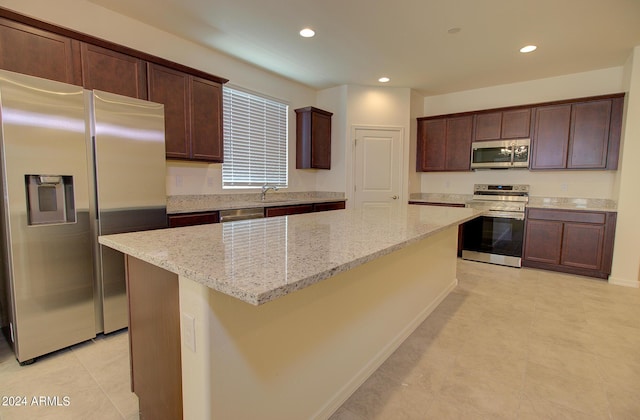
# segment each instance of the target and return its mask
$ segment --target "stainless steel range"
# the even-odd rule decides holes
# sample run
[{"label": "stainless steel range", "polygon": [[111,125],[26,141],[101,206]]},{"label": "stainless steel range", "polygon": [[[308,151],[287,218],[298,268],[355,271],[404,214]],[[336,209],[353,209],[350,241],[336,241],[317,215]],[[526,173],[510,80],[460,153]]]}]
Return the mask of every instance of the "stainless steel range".
[{"label": "stainless steel range", "polygon": [[525,208],[528,201],[529,185],[507,185],[475,184],[473,199],[466,205],[470,207],[487,210],[487,214],[465,223],[463,229],[463,245],[462,258],[464,259],[516,267],[521,267],[521,262],[523,243]]}]

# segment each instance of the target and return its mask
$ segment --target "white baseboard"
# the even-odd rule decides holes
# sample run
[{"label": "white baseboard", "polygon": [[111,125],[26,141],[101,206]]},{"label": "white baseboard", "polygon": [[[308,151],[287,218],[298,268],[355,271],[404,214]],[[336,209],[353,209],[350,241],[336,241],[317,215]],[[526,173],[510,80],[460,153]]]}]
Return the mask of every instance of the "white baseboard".
[{"label": "white baseboard", "polygon": [[626,279],[616,278],[610,276],[608,280],[609,283],[615,285],[629,287],[636,288],[640,288],[640,282],[638,281],[630,280]]}]

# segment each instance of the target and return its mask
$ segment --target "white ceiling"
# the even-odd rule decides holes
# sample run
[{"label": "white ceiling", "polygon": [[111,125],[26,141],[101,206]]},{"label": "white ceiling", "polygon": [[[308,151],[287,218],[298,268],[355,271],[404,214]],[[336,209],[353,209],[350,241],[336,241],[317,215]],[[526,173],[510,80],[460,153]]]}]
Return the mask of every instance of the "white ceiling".
[{"label": "white ceiling", "polygon": [[[640,44],[640,0],[294,0],[88,0],[96,4],[223,52],[260,67],[315,88],[321,89],[343,84],[378,85],[377,79],[382,76],[391,77],[388,86],[412,88],[431,95],[624,65],[633,47]],[[298,35],[299,30],[308,26],[316,31],[315,38],[305,39]],[[519,54],[519,48],[528,44],[537,44],[538,50],[529,54]],[[450,28],[461,28],[457,34],[448,34]],[[219,75],[233,80],[233,75]]]}]

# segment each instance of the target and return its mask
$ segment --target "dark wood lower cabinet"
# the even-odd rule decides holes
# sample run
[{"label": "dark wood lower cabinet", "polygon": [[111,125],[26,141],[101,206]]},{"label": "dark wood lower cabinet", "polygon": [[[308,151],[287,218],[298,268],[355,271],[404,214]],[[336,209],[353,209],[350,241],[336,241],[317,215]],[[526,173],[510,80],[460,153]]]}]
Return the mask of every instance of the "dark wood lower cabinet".
[{"label": "dark wood lower cabinet", "polygon": [[[264,217],[270,217],[326,211],[346,209],[346,201],[337,201],[335,202],[326,202],[307,204],[266,207],[264,210]],[[177,227],[190,226],[214,223],[220,223],[219,211],[207,211],[205,212],[194,212],[168,215],[168,223],[169,227]]]},{"label": "dark wood lower cabinet", "polygon": [[522,266],[537,268],[607,279],[611,271],[616,220],[617,213],[611,212],[540,209],[532,208],[527,210]]},{"label": "dark wood lower cabinet", "polygon": [[346,207],[346,202],[342,201],[338,202],[318,203],[314,203],[313,211],[316,212],[325,211],[338,210],[345,209]]},{"label": "dark wood lower cabinet", "polygon": [[304,204],[302,205],[281,206],[277,207],[269,207],[265,208],[265,217],[271,217],[289,215],[308,213],[313,212],[313,204]]},{"label": "dark wood lower cabinet", "polygon": [[130,256],[126,256],[127,282],[127,293],[129,301],[129,337],[132,390],[139,398],[140,419],[167,420],[182,419],[182,377],[181,354],[179,293],[178,275]]},{"label": "dark wood lower cabinet", "polygon": [[212,212],[199,212],[180,214],[174,214],[168,215],[168,221],[169,227],[178,227],[198,225],[214,223],[219,223],[219,212],[214,211]]},{"label": "dark wood lower cabinet", "polygon": [[524,240],[524,248],[526,251],[525,259],[530,262],[556,265],[560,264],[560,259],[562,247],[562,239],[563,223],[560,221],[538,220],[528,220],[526,224],[527,233]]}]

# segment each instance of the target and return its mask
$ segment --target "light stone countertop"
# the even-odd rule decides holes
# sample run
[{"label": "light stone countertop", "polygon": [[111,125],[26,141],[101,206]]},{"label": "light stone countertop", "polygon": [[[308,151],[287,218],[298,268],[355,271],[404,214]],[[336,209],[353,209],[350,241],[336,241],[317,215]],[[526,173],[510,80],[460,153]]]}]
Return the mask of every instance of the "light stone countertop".
[{"label": "light stone countertop", "polygon": [[[526,207],[533,208],[561,209],[570,210],[599,211],[604,211],[613,212],[617,211],[617,205],[614,200],[606,199],[581,198],[559,197],[548,197],[530,196],[529,201]],[[465,204],[473,201],[472,195],[458,194],[434,193],[414,193],[410,195],[410,201],[423,202],[430,202],[447,204]]]},{"label": "light stone countertop", "polygon": [[399,205],[394,208],[353,209],[251,220],[101,236],[100,243],[241,300],[254,305],[260,305],[311,285],[419,241],[452,226],[474,218],[483,212],[469,208],[457,208]]}]

